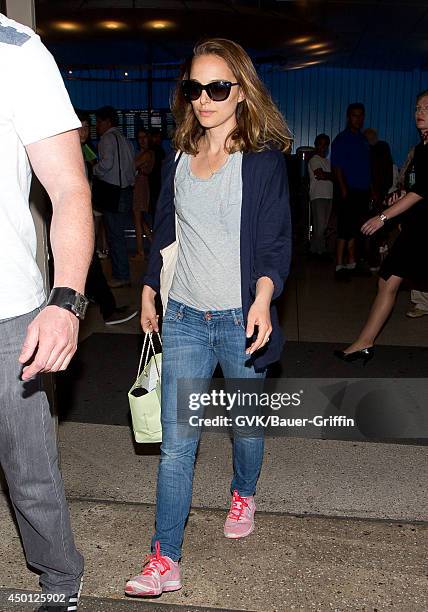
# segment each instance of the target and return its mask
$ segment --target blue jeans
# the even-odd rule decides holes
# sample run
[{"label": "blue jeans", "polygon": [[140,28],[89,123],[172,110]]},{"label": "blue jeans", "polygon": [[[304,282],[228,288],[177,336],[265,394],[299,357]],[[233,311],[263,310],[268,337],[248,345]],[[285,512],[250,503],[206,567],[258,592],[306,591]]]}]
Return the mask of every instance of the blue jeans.
[{"label": "blue jeans", "polygon": [[79,590],[83,568],[83,559],[75,546],[63,484],[59,468],[55,433],[47,399],[42,387],[42,379],[40,375],[27,382],[20,380],[22,368],[18,359],[28,326],[37,314],[36,310],[30,313],[13,318],[0,320],[0,461],[8,483],[10,498],[14,509],[28,564],[40,572],[40,583],[44,592],[62,594],[69,596],[74,594]]},{"label": "blue jeans", "polygon": [[[184,378],[210,379],[219,362],[225,378],[265,378],[266,370],[256,371],[249,361],[245,352],[246,340],[242,309],[203,312],[179,303],[170,298],[163,322],[163,346],[161,390],[162,398],[162,440],[157,490],[156,531],[152,541],[152,551],[157,539],[160,543],[161,553],[176,561],[180,558],[185,525],[190,510],[195,459],[201,430],[195,428],[194,436],[180,434],[177,424],[177,379]],[[264,447],[263,436],[240,436],[234,436],[233,447],[233,461],[234,473],[230,491],[237,490],[242,497],[254,495],[262,464]]]},{"label": "blue jeans", "polygon": [[122,189],[118,212],[104,212],[104,216],[112,265],[112,275],[115,279],[127,281],[130,279],[130,273],[125,231],[128,225],[132,208],[132,197],[133,191],[132,187]]}]

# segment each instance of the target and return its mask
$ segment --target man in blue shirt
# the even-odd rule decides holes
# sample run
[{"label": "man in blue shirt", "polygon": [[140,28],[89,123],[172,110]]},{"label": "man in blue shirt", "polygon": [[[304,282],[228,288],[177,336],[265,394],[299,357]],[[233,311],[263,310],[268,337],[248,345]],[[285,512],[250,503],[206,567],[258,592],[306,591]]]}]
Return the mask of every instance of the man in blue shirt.
[{"label": "man in blue shirt", "polygon": [[[338,185],[339,197],[337,213],[338,220],[337,235],[336,270],[336,279],[341,280],[349,280],[348,272],[356,268],[355,242],[360,233],[360,228],[369,216],[369,194],[371,178],[369,145],[362,131],[365,115],[365,109],[363,103],[353,103],[348,106],[347,113],[347,128],[337,135],[332,144],[331,161],[333,172]],[[347,262],[345,265],[345,249],[347,249]]]}]

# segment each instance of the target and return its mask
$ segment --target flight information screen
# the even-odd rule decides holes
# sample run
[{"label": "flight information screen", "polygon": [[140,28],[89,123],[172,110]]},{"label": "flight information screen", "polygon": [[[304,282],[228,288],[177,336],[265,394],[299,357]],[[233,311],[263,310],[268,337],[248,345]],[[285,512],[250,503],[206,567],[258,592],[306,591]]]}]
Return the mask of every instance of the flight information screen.
[{"label": "flight information screen", "polygon": [[[174,131],[175,125],[171,111],[168,109],[152,109],[151,111],[142,109],[118,109],[119,126],[125,136],[131,140],[135,140],[140,129],[150,130],[151,129],[161,129],[162,139],[171,139]],[[90,136],[91,140],[97,140],[96,127],[96,117],[94,111],[88,111],[91,123],[90,130]]]}]

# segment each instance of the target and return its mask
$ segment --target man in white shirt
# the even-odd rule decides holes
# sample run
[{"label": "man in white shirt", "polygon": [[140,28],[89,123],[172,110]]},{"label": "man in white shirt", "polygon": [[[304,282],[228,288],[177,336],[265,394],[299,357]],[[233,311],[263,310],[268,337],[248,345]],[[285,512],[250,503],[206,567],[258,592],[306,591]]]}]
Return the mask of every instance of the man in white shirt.
[{"label": "man in white shirt", "polygon": [[118,127],[118,119],[116,110],[112,107],[108,106],[96,110],[97,132],[100,137],[98,148],[98,157],[99,161],[94,167],[94,176],[108,183],[122,188],[118,209],[114,211],[103,210],[112,265],[112,278],[108,285],[113,288],[119,288],[130,284],[130,274],[127,247],[124,233],[132,206],[133,190],[135,178],[134,151],[131,142],[126,139]]},{"label": "man in white shirt", "polygon": [[[39,571],[43,593],[55,595],[57,608],[39,608],[60,611],[76,607],[83,570],[83,559],[75,546],[58,463],[55,433],[46,396],[42,389],[41,373],[65,370],[76,350],[79,320],[84,314],[87,303],[83,294],[86,276],[93,249],[93,231],[89,189],[85,175],[77,129],[81,125],[73,110],[58,69],[52,57],[32,30],[0,14],[0,73],[2,88],[0,99],[0,268],[2,279],[0,288],[0,461],[6,477],[28,564]],[[30,164],[50,196],[53,208],[51,239],[55,268],[54,286],[46,307],[42,277],[36,263],[36,234],[29,206],[31,171]]]},{"label": "man in white shirt", "polygon": [[333,179],[331,171],[330,161],[327,157],[330,144],[330,138],[325,134],[319,134],[315,139],[314,144],[316,149],[315,153],[308,162],[308,167],[310,182],[310,196],[312,219],[312,234],[310,248],[312,254],[325,257],[327,255],[326,246],[325,235],[331,213],[333,197]]}]

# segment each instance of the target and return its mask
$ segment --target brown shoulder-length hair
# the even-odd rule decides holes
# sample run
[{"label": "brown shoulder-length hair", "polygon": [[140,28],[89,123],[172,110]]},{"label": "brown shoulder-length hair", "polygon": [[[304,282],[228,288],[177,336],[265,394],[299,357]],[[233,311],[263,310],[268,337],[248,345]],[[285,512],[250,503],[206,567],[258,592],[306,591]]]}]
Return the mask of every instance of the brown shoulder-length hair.
[{"label": "brown shoulder-length hair", "polygon": [[266,88],[260,79],[250,58],[244,49],[238,44],[230,40],[218,38],[212,38],[199,43],[194,47],[193,55],[182,67],[181,74],[175,90],[172,102],[172,110],[177,126],[173,140],[175,148],[189,154],[195,155],[198,151],[198,143],[205,131],[198,121],[193,111],[191,104],[184,99],[181,88],[181,80],[189,78],[192,61],[196,57],[204,55],[214,55],[224,59],[231,70],[245,97],[243,101],[239,102],[236,111],[237,126],[228,134],[226,139],[228,152],[233,153],[237,151],[246,152],[250,151],[257,152],[270,148],[276,148],[284,152],[289,151],[292,141],[292,137],[285,120],[276,106]]}]

